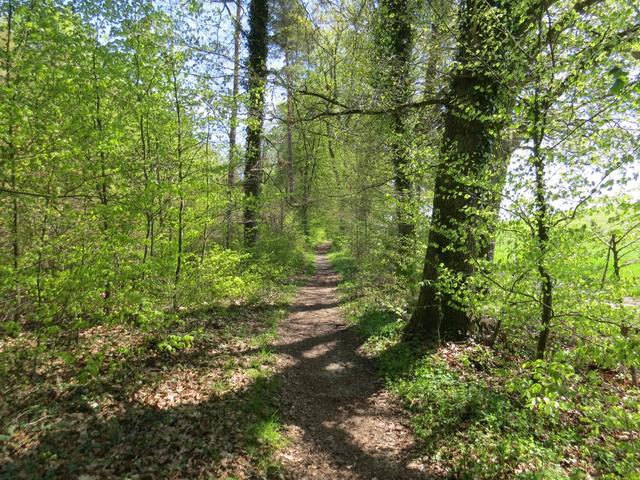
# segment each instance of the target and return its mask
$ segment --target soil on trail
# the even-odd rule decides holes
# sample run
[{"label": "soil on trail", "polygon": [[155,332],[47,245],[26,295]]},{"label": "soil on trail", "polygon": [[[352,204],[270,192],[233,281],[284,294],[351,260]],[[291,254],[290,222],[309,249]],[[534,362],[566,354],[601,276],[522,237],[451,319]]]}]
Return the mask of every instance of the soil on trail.
[{"label": "soil on trail", "polygon": [[290,479],[359,479],[366,480],[417,479],[428,478],[419,462],[412,459],[415,443],[402,410],[396,405],[392,396],[386,391],[371,362],[357,351],[361,343],[352,328],[348,326],[340,314],[336,289],[339,277],[331,269],[326,253],[327,245],[319,248],[316,260],[316,274],[310,283],[299,291],[290,315],[281,325],[279,340],[273,347],[278,351],[282,377],[279,399],[281,415],[290,444],[278,454]]}]

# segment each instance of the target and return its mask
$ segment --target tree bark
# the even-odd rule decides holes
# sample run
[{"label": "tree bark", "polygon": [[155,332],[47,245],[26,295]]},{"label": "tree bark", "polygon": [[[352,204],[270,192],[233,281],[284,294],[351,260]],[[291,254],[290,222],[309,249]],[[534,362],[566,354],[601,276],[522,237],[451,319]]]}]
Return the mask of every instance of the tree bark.
[{"label": "tree bark", "polygon": [[242,30],[242,4],[240,0],[236,0],[236,9],[234,21],[234,42],[232,98],[229,134],[229,151],[227,181],[228,191],[228,203],[225,218],[226,227],[225,244],[228,249],[231,246],[233,230],[233,196],[236,180],[236,173],[238,153],[237,148],[238,103],[240,76],[241,36]]},{"label": "tree bark", "polygon": [[[381,23],[378,38],[381,44],[382,52],[382,63],[385,67],[383,84],[389,95],[394,106],[407,104],[411,98],[410,61],[413,44],[413,30],[411,26],[411,16],[410,0],[382,0],[380,6]],[[409,172],[409,161],[407,149],[405,145],[406,141],[404,116],[406,112],[395,110],[392,115],[391,122],[392,137],[391,146],[394,177],[394,186],[396,201],[396,220],[401,246],[405,249],[409,247],[413,239],[415,228],[411,213],[411,202],[413,194],[413,187]]]},{"label": "tree bark", "polygon": [[294,187],[294,172],[293,135],[292,129],[293,119],[293,102],[292,81],[290,71],[290,56],[289,47],[288,44],[285,48],[285,68],[287,85],[286,89],[287,101],[286,124],[287,158],[287,200],[290,204],[293,203]]},{"label": "tree bark", "polygon": [[[500,17],[488,9],[506,8],[499,4],[482,0],[465,0],[460,12],[460,37],[458,42],[457,67],[452,74],[444,118],[444,133],[436,173],[431,224],[423,272],[423,282],[415,309],[410,320],[407,333],[436,342],[466,340],[468,333],[470,319],[464,304],[467,278],[474,272],[473,261],[490,250],[490,232],[485,221],[487,210],[496,209],[495,189],[502,185],[502,179],[496,177],[496,172],[506,172],[506,168],[496,162],[496,148],[504,125],[501,114],[513,103],[510,87],[500,75],[504,70],[509,52],[504,23],[498,23]],[[478,61],[477,55],[483,55],[482,61]]]},{"label": "tree bark", "polygon": [[[6,26],[4,78],[5,87],[9,92],[12,86],[12,79],[11,75],[13,67],[12,51],[14,7],[13,2],[9,1],[7,5],[6,18]],[[8,121],[5,153],[5,157],[10,170],[9,175],[9,183],[12,191],[17,190],[17,163],[16,154],[14,117],[13,111],[10,111]],[[19,264],[20,251],[19,232],[19,220],[18,195],[13,195],[11,201],[11,243],[12,265],[16,281]],[[18,284],[16,282],[16,294],[19,302]],[[15,94],[13,99],[15,104]]]},{"label": "tree bark", "polygon": [[175,65],[171,65],[171,70],[175,112],[176,116],[176,125],[177,129],[176,134],[177,143],[176,148],[176,158],[178,166],[178,184],[179,198],[178,211],[177,244],[176,255],[177,253],[176,265],[174,277],[174,286],[173,307],[177,308],[177,289],[181,275],[183,258],[184,224],[184,219],[185,201],[184,192],[182,191],[184,178],[185,178],[183,160],[183,142],[182,119],[182,105],[180,100],[178,82],[178,74]]},{"label": "tree bark", "polygon": [[619,253],[620,251],[617,238],[616,233],[613,233],[610,240],[610,246],[612,255],[613,263],[613,271],[615,280],[618,281],[620,280],[620,268]]},{"label": "tree bark", "polygon": [[[109,203],[109,187],[107,178],[107,167],[106,163],[107,159],[102,143],[104,134],[104,126],[102,120],[102,100],[99,83],[99,77],[97,67],[97,61],[95,50],[92,55],[92,64],[95,96],[94,127],[98,135],[100,144],[98,149],[98,153],[101,176],[101,182],[97,187],[99,200],[103,208],[102,217],[102,232],[103,240],[107,246],[110,242],[110,224],[106,208]],[[107,278],[103,294],[105,303],[104,306],[104,311],[107,315],[110,311],[109,301],[112,294],[112,288],[111,281]]]},{"label": "tree bark", "polygon": [[200,262],[204,264],[208,246],[208,238],[209,232],[208,213],[210,210],[211,179],[209,165],[209,144],[210,134],[208,131],[205,146],[205,157],[206,161],[205,172],[205,211],[207,214],[204,221],[202,237],[202,244],[201,249]]},{"label": "tree bark", "polygon": [[267,0],[251,0],[249,12],[249,23],[248,48],[249,52],[248,71],[248,92],[249,96],[247,134],[247,146],[245,156],[245,165],[244,194],[245,198],[244,215],[244,236],[245,246],[249,248],[255,246],[257,239],[258,222],[257,220],[259,208],[258,204],[262,181],[261,152],[261,144],[264,115],[264,93],[267,76],[268,34],[268,26],[269,12]]},{"label": "tree bark", "polygon": [[541,145],[544,134],[543,119],[541,119],[539,110],[536,105],[533,121],[541,125],[535,125],[533,156],[533,163],[535,174],[535,222],[538,245],[537,267],[540,278],[541,326],[536,351],[536,358],[543,359],[547,348],[550,331],[550,326],[553,315],[553,280],[546,263],[546,256],[549,242],[548,207],[546,195],[545,169],[544,158],[541,151]]}]

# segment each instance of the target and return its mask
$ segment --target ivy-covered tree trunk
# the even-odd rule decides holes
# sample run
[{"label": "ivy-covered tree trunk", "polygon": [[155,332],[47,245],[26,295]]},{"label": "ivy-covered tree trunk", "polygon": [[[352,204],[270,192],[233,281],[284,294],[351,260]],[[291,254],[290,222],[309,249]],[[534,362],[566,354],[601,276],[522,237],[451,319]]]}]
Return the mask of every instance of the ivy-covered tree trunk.
[{"label": "ivy-covered tree trunk", "polygon": [[251,0],[249,12],[249,24],[248,47],[249,51],[248,72],[248,107],[247,142],[245,166],[244,193],[245,197],[244,218],[244,234],[245,246],[250,247],[255,245],[257,238],[257,229],[258,203],[262,179],[261,156],[261,143],[264,115],[264,93],[267,75],[268,35],[268,26],[269,12],[267,0]]},{"label": "ivy-covered tree trunk", "polygon": [[460,32],[456,66],[451,78],[444,116],[444,129],[439,161],[436,171],[432,216],[423,274],[423,283],[409,326],[409,333],[437,342],[463,340],[467,337],[470,319],[464,305],[467,278],[474,272],[474,260],[488,251],[491,239],[487,219],[496,208],[495,189],[502,185],[502,179],[496,177],[496,172],[505,172],[503,161],[495,155],[503,124],[504,112],[512,102],[509,80],[502,77],[509,39],[504,38],[506,25],[498,14],[509,15],[500,5],[482,0],[466,0],[460,10]]},{"label": "ivy-covered tree trunk", "polygon": [[[550,106],[549,101],[541,87],[542,65],[536,65],[532,68],[533,72],[534,92],[530,115],[527,116],[533,120],[530,129],[532,147],[530,160],[534,171],[534,214],[535,238],[537,243],[536,264],[540,279],[540,316],[541,323],[536,350],[537,359],[543,359],[547,348],[551,331],[551,324],[554,314],[553,308],[554,292],[553,278],[548,265],[548,254],[550,242],[550,205],[548,199],[548,191],[545,175],[546,159],[543,144],[545,138]],[[543,21],[543,14],[542,9],[537,19],[537,42],[536,49],[539,53],[544,51],[543,33],[544,29]]]},{"label": "ivy-covered tree trunk", "polygon": [[409,162],[406,144],[405,112],[397,107],[409,103],[411,96],[410,63],[413,44],[413,30],[411,24],[411,0],[382,0],[380,6],[380,21],[377,39],[380,43],[381,53],[383,84],[391,100],[394,109],[391,120],[392,139],[391,145],[394,179],[394,187],[397,204],[396,211],[396,220],[401,245],[407,247],[414,235],[415,228],[411,213],[411,203],[413,186],[409,173]]}]

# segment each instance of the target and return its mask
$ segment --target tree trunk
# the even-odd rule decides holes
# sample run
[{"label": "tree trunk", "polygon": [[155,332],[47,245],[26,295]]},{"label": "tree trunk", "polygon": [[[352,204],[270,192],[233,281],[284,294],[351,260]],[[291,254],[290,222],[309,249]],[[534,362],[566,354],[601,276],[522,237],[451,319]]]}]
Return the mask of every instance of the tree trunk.
[{"label": "tree trunk", "polygon": [[[550,206],[547,197],[547,189],[545,175],[545,165],[546,159],[542,147],[546,130],[549,101],[541,92],[540,66],[533,66],[534,77],[534,89],[531,115],[532,123],[530,130],[533,149],[531,159],[534,172],[534,214],[535,238],[537,242],[538,250],[536,257],[536,265],[540,279],[540,321],[541,325],[536,350],[536,359],[543,359],[548,346],[553,312],[553,279],[547,264],[547,255],[549,247],[550,234],[549,215]],[[541,7],[537,20],[537,52],[543,52],[543,12]]]},{"label": "tree trunk", "polygon": [[[493,190],[503,182],[495,177],[495,171],[507,171],[501,166],[496,165],[495,148],[503,127],[501,115],[512,102],[510,88],[500,76],[508,51],[506,47],[508,40],[500,38],[505,26],[496,15],[490,13],[491,3],[484,0],[466,0],[460,13],[460,34],[457,57],[457,66],[452,75],[444,119],[444,129],[439,162],[436,173],[431,224],[423,273],[423,285],[408,328],[408,334],[422,337],[430,341],[461,341],[467,338],[470,319],[464,305],[467,278],[474,272],[473,261],[487,251],[491,236],[484,219],[488,209],[496,209]],[[484,56],[482,63],[477,61],[477,52]],[[504,41],[503,48],[496,47]]]},{"label": "tree trunk", "polygon": [[553,314],[553,281],[550,273],[546,265],[546,253],[548,249],[549,236],[548,215],[548,207],[546,197],[546,188],[544,176],[544,160],[539,154],[540,143],[534,149],[534,164],[536,189],[535,196],[535,205],[536,211],[535,218],[537,238],[539,245],[539,253],[537,259],[537,268],[540,276],[541,286],[541,329],[538,340],[536,352],[536,358],[543,359],[547,348],[550,331],[550,325]]},{"label": "tree trunk", "polygon": [[225,213],[226,233],[225,238],[225,244],[228,249],[232,243],[233,225],[233,195],[236,179],[236,173],[238,153],[237,148],[238,103],[240,76],[241,36],[242,30],[242,4],[240,0],[236,0],[236,9],[234,21],[234,56],[232,94],[232,99],[229,134],[229,151],[227,180],[228,192],[228,202],[227,209]]},{"label": "tree trunk", "polygon": [[[94,127],[97,132],[99,140],[99,144],[98,153],[101,177],[101,181],[97,188],[100,202],[103,207],[102,218],[102,234],[103,240],[107,249],[110,242],[110,227],[109,220],[106,208],[109,203],[109,187],[107,178],[107,167],[106,163],[107,159],[102,144],[104,133],[104,126],[102,120],[102,100],[100,92],[96,53],[94,51],[92,55],[92,64],[95,95]],[[104,300],[104,311],[107,315],[110,311],[109,300],[112,294],[112,288],[111,281],[107,278],[103,294]]]},{"label": "tree trunk", "polygon": [[177,255],[174,279],[174,286],[173,307],[177,308],[177,288],[180,280],[182,268],[183,254],[184,220],[185,200],[183,190],[182,192],[184,177],[183,152],[182,111],[182,107],[179,95],[177,71],[175,65],[172,65],[172,76],[174,103],[176,116],[177,136],[176,157],[178,169],[178,190],[179,194],[177,240]]},{"label": "tree trunk", "polygon": [[[20,253],[20,220],[18,200],[18,196],[13,194],[11,200],[11,221],[10,225],[11,239],[11,253],[14,282],[16,304],[16,308],[13,316],[14,320],[18,320],[21,301],[21,291],[18,273]],[[10,170],[9,175],[9,183],[12,191],[17,190],[17,164],[15,139],[14,112],[10,109],[6,136],[6,146],[3,153]],[[12,82],[11,74],[13,67],[12,51],[14,7],[13,2],[9,1],[7,5],[6,16],[6,26],[4,77],[5,88],[11,92]],[[14,93],[13,103],[15,103],[15,95]]]},{"label": "tree trunk", "polygon": [[[410,4],[408,0],[382,0],[380,7],[381,24],[378,38],[382,48],[382,63],[386,69],[383,73],[383,86],[391,98],[393,108],[408,103],[411,97],[410,63],[413,44],[413,32],[411,26],[411,17]],[[415,228],[411,213],[411,205],[413,185],[409,173],[409,163],[408,154],[405,144],[406,140],[404,116],[405,112],[396,109],[392,115],[391,121],[392,137],[391,146],[394,177],[394,186],[397,205],[396,210],[396,220],[401,246],[405,249],[409,247],[413,239]]]},{"label": "tree trunk", "polygon": [[616,234],[613,233],[610,240],[610,247],[612,255],[613,265],[613,271],[615,280],[618,281],[620,280],[620,260],[619,262],[620,251]]},{"label": "tree trunk", "polygon": [[245,198],[244,217],[244,238],[246,247],[253,247],[257,239],[257,230],[258,204],[262,178],[261,157],[261,143],[264,115],[264,93],[267,75],[268,33],[268,28],[269,13],[267,0],[251,0],[249,12],[249,25],[250,29],[248,37],[249,60],[248,65],[248,92],[249,96],[247,134],[247,146],[245,156],[245,168],[244,191]]},{"label": "tree trunk", "polygon": [[205,218],[203,228],[200,262],[204,264],[205,257],[207,252],[208,244],[209,226],[208,222],[210,206],[210,199],[211,185],[209,163],[209,141],[210,135],[208,131],[205,146],[205,161],[207,162],[205,166],[205,183],[206,187],[205,198]]},{"label": "tree trunk", "polygon": [[293,94],[291,88],[290,61],[289,59],[290,55],[288,45],[285,49],[285,67],[287,82],[286,92],[287,96],[286,129],[287,153],[287,200],[289,204],[293,203],[294,187],[294,166],[293,143],[293,135],[292,131],[293,117]]}]

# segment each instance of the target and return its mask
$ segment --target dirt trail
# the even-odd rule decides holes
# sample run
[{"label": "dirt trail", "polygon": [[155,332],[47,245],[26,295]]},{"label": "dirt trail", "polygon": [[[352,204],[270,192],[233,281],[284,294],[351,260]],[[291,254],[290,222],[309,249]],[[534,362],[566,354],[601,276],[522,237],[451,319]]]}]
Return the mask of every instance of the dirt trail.
[{"label": "dirt trail", "polygon": [[349,327],[340,315],[336,287],[339,278],[331,269],[324,247],[319,249],[316,261],[316,274],[310,283],[299,291],[290,315],[281,325],[279,341],[273,346],[278,353],[282,376],[281,392],[279,397],[281,414],[289,444],[279,455],[288,473],[288,477],[294,479],[360,479],[365,480],[418,479],[429,478],[411,458],[415,443],[402,411],[383,387],[383,382],[377,375],[370,361],[358,353],[360,343],[353,329]]}]

